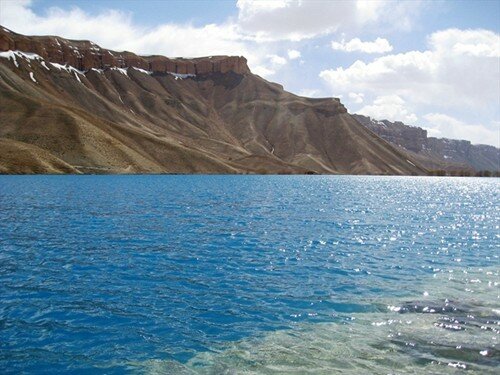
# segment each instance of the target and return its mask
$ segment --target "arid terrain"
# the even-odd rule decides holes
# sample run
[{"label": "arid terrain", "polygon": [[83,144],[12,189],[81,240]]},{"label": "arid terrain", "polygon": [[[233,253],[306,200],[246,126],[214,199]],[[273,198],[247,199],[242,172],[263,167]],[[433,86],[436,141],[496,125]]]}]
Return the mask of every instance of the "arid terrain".
[{"label": "arid terrain", "polygon": [[393,122],[386,120],[381,121],[362,115],[353,115],[359,122],[393,145],[430,170],[442,170],[452,174],[457,173],[463,173],[471,175],[483,171],[496,172],[500,171],[500,150],[492,145],[473,144],[469,141],[444,138],[428,137],[427,130],[414,126],[410,126],[400,122]]},{"label": "arid terrain", "polygon": [[67,40],[59,37],[27,37],[0,27],[0,156],[0,173],[247,173],[332,174],[386,174],[425,175],[429,165],[415,154],[409,153],[381,138],[356,120],[336,98],[311,99],[287,92],[278,84],[269,82],[251,72],[243,57],[219,56],[191,59],[171,59],[160,56],[138,56],[129,52],[117,52],[104,49],[91,42]]}]

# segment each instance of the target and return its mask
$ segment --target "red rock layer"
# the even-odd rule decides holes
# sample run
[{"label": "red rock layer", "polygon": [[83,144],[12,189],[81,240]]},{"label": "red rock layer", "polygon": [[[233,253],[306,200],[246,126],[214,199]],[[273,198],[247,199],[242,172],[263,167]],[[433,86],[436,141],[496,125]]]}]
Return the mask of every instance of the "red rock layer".
[{"label": "red rock layer", "polygon": [[240,56],[221,56],[187,59],[182,58],[172,59],[162,56],[139,56],[130,52],[117,52],[105,49],[89,41],[76,41],[50,36],[24,36],[0,27],[0,51],[17,50],[25,52],[35,53],[51,62],[70,65],[82,70],[88,70],[92,68],[101,69],[109,67],[135,67],[159,73],[197,74],[201,75],[218,72],[225,73],[232,71],[239,74],[245,74],[250,72],[245,58]]}]

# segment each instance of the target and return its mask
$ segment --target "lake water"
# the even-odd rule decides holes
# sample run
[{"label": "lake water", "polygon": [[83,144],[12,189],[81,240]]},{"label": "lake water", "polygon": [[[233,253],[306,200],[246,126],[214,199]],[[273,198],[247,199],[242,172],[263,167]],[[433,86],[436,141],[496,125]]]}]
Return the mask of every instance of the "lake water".
[{"label": "lake water", "polygon": [[0,176],[0,373],[56,372],[179,374],[370,373],[495,373],[500,363],[500,284],[498,179],[395,177],[301,176]]}]

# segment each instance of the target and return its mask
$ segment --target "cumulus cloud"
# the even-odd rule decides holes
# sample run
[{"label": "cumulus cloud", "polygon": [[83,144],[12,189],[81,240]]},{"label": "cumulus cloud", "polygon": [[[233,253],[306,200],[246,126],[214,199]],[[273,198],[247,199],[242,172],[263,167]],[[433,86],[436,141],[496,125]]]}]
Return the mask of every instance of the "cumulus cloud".
[{"label": "cumulus cloud", "polygon": [[407,102],[397,95],[388,95],[386,96],[380,96],[375,99],[371,105],[367,105],[360,109],[358,112],[365,115],[379,120],[386,119],[390,121],[402,121],[408,124],[414,124],[417,120],[417,116],[409,111]]},{"label": "cumulus cloud", "polygon": [[[242,55],[247,57],[250,67],[268,75],[277,70],[279,64],[277,60],[269,63],[267,55],[275,53],[281,47],[272,43],[259,43],[263,42],[301,40],[331,33],[340,28],[344,30],[360,27],[376,21],[380,22],[381,16],[389,6],[396,7],[396,5],[384,0],[377,1],[335,2],[288,0],[263,1],[239,0],[236,4],[238,16],[217,24],[208,24],[197,26],[191,24],[167,23],[152,27],[148,27],[135,23],[131,13],[110,9],[91,14],[81,8],[75,7],[62,9],[57,7],[48,8],[44,13],[36,13],[32,10],[33,0],[20,0],[14,1],[0,0],[0,21],[3,25],[23,34],[38,35],[59,35],[72,39],[89,39],[105,47],[117,50],[128,50],[143,54],[158,54],[190,57],[221,54]],[[300,58],[300,51],[291,49],[286,52],[289,60]],[[399,7],[406,7],[403,2]]]},{"label": "cumulus cloud", "polygon": [[0,18],[3,25],[23,34],[34,35],[60,35],[70,39],[89,39],[105,47],[120,50],[128,50],[144,54],[160,53],[172,56],[202,56],[214,54],[236,54],[253,56],[252,51],[238,33],[236,25],[228,23],[222,24],[209,24],[198,27],[188,24],[165,24],[152,28],[147,28],[133,23],[131,14],[115,10],[104,10],[96,15],[92,15],[79,8],[65,10],[55,7],[49,8],[46,14],[42,16],[36,14],[30,9],[31,1],[27,0],[19,1],[2,1]]},{"label": "cumulus cloud", "polygon": [[160,54],[170,56],[195,57],[213,55],[243,55],[247,58],[251,68],[263,63],[270,51],[267,47],[248,40],[239,32],[239,28],[236,24],[228,22],[220,24],[208,24],[196,27],[191,24],[178,24],[172,23],[162,24],[155,27],[145,27],[134,23],[130,13],[114,10],[104,10],[97,14],[90,14],[81,9],[76,7],[66,10],[55,7],[49,8],[43,16],[35,13],[31,10],[32,1],[28,0],[9,1],[1,0],[0,5],[0,20],[1,24],[19,33],[30,35],[59,35],[69,39],[88,39],[104,47],[120,51],[125,50],[132,51],[139,54]]},{"label": "cumulus cloud", "polygon": [[299,97],[300,96],[307,97],[319,97],[321,93],[320,92],[319,90],[315,89],[303,89],[298,92]]},{"label": "cumulus cloud", "polygon": [[462,30],[453,28],[431,34],[429,38],[429,43],[435,51],[445,54],[451,52],[455,55],[465,55],[481,57],[491,57],[496,58],[500,57],[500,35],[487,30]]},{"label": "cumulus cloud", "polygon": [[448,115],[440,113],[430,113],[423,116],[432,131],[431,130],[430,135],[439,136],[444,136],[455,139],[465,139],[469,140],[474,144],[485,143],[500,147],[500,128],[498,124],[493,124],[496,130],[489,129],[481,124],[469,124]]},{"label": "cumulus cloud", "polygon": [[275,54],[271,54],[266,57],[268,57],[271,64],[276,67],[277,66],[284,65],[288,62],[287,61],[284,57],[279,56]]},{"label": "cumulus cloud", "polygon": [[285,40],[299,41],[333,33],[339,30],[359,30],[366,26],[375,24],[408,30],[412,27],[412,23],[419,11],[421,4],[420,0],[395,2],[388,0],[327,1],[313,0],[306,1],[300,0],[278,0],[274,1],[262,0],[238,0],[237,5],[239,11],[238,16],[238,24],[243,31],[260,41]]},{"label": "cumulus cloud", "polygon": [[141,35],[146,30],[133,25],[131,14],[115,10],[104,10],[100,13],[92,16],[81,9],[76,7],[66,11],[56,7],[50,7],[42,17],[36,14],[31,10],[32,0],[7,1],[3,0],[0,3],[0,20],[3,25],[17,32],[30,35],[61,35],[73,39],[87,39],[91,37],[95,40],[99,39],[99,42],[114,45],[118,45],[131,38]]},{"label": "cumulus cloud", "polygon": [[239,10],[238,23],[245,32],[252,35],[259,40],[289,40],[298,41],[333,32],[337,30],[343,22],[354,21],[356,14],[356,5],[352,2],[297,1],[291,0],[269,1],[238,0],[237,5]]},{"label": "cumulus cloud", "polygon": [[286,58],[275,54],[268,54],[262,61],[262,63],[253,67],[253,72],[265,78],[268,78],[272,76],[288,62]]},{"label": "cumulus cloud", "polygon": [[[221,54],[246,56],[252,71],[267,78],[284,68],[291,59],[304,64],[299,50],[290,48],[299,45],[295,42],[339,32],[350,34],[364,30],[410,30],[422,7],[421,1],[315,1],[293,0],[261,1],[239,0],[237,4],[238,15],[216,24],[165,23],[154,26],[144,26],[134,21],[131,13],[110,9],[91,14],[82,8],[48,8],[42,13],[34,13],[31,0],[0,1],[0,23],[20,33],[34,35],[58,35],[72,39],[89,39],[107,48],[132,51],[141,54],[156,54],[191,57]],[[369,61],[357,61],[349,66],[325,70],[319,75],[337,97],[345,97],[353,106],[362,104],[365,112],[384,114],[386,118],[398,113],[403,115],[399,120],[411,121],[412,115],[430,113],[457,117],[457,113],[480,113],[485,117],[498,119],[498,98],[500,94],[498,85],[500,46],[498,34],[484,30],[467,30],[447,29],[428,36],[428,50],[386,55]],[[373,41],[354,39],[338,42],[338,49],[365,52],[390,52],[390,42],[380,38]],[[405,114],[397,100],[387,101],[392,96],[399,97],[410,110]],[[483,125],[489,130],[498,129],[498,122],[488,121]],[[305,90],[308,96],[316,96],[320,90]],[[470,125],[479,121],[464,118],[464,124]],[[441,131],[448,131],[449,127],[442,127]]]},{"label": "cumulus cloud", "polygon": [[490,105],[498,100],[499,90],[497,80],[490,78],[498,76],[498,59],[500,55],[498,51],[498,41],[499,35],[487,30],[466,30],[451,29],[433,33],[429,39],[430,49],[425,51],[414,51],[384,56],[367,63],[359,60],[346,68],[341,67],[322,71],[319,76],[336,89],[368,91],[385,95],[395,94],[418,102],[432,104],[441,100],[445,106],[479,106]]},{"label": "cumulus cloud", "polygon": [[287,52],[288,58],[291,60],[297,59],[301,57],[301,52],[297,50],[291,49],[290,48]]},{"label": "cumulus cloud", "polygon": [[374,41],[370,42],[363,42],[358,38],[354,38],[347,42],[343,39],[341,42],[337,42],[333,41],[331,44],[331,49],[347,52],[361,52],[371,54],[377,54],[389,52],[393,50],[393,48],[387,39],[382,38],[378,38]]},{"label": "cumulus cloud", "polygon": [[[488,30],[470,30],[448,29],[432,33],[428,39],[428,49],[423,51],[411,51],[404,53],[387,55],[368,62],[359,60],[345,68],[341,67],[322,71],[319,76],[331,87],[332,91],[345,93],[358,91],[378,97],[396,96],[405,102],[408,107],[412,108],[414,113],[427,113],[430,107],[433,112],[451,115],[458,113],[470,114],[475,113],[491,119],[498,115],[498,99],[500,95],[500,89],[497,78],[500,73],[500,67],[498,62],[500,57],[499,44],[500,35]],[[364,107],[365,113],[387,118],[398,113],[391,106],[381,105],[380,101]],[[451,127],[442,128],[445,136],[452,136]],[[487,121],[484,125],[493,132],[493,121]],[[399,120],[412,119],[411,112],[403,115]],[[489,142],[486,138],[482,142]]]},{"label": "cumulus cloud", "polygon": [[358,104],[362,103],[364,99],[364,95],[363,93],[359,93],[349,92],[348,97],[351,101]]},{"label": "cumulus cloud", "polygon": [[258,65],[252,68],[253,73],[265,78],[270,77],[276,73],[276,71],[272,69],[270,69],[263,65]]}]

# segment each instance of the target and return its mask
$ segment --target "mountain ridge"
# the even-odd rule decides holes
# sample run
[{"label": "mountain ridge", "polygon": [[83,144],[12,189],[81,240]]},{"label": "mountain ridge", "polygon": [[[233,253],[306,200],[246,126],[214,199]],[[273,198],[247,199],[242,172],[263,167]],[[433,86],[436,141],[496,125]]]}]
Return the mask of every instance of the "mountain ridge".
[{"label": "mountain ridge", "polygon": [[[1,173],[300,173],[333,174],[405,174],[422,175],[428,173],[419,163],[359,124],[336,98],[304,98],[285,91],[281,85],[267,81],[251,73],[243,57],[222,56],[192,59],[172,59],[153,55],[146,70],[136,55],[123,53],[104,65],[106,50],[90,42],[81,50],[77,41],[68,41],[58,37],[28,37],[0,28],[0,94],[0,104],[4,109],[0,115],[0,137],[5,144],[10,142],[8,158],[5,146],[0,151]],[[77,69],[71,62],[87,69]],[[4,50],[12,47],[26,50]],[[61,53],[53,49],[59,45]]]},{"label": "mountain ridge", "polygon": [[427,130],[420,127],[407,125],[400,121],[376,120],[368,116],[357,114],[351,115],[359,122],[378,135],[400,149],[406,152],[421,163],[422,165],[431,170],[441,169],[450,172],[477,173],[481,171],[487,171],[496,172],[500,171],[500,149],[490,145],[480,144],[472,144],[470,141],[445,138],[429,137]]},{"label": "mountain ridge", "polygon": [[102,69],[111,67],[124,68],[133,67],[158,73],[192,74],[225,73],[231,71],[241,74],[251,73],[246,60],[243,56],[216,56],[192,58],[170,58],[159,55],[147,55],[143,56],[127,51],[118,52],[101,47],[89,40],[72,40],[54,36],[23,36],[3,27],[0,33],[0,51],[16,50],[35,53],[44,59],[54,63],[67,64],[72,66],[79,70]]}]

